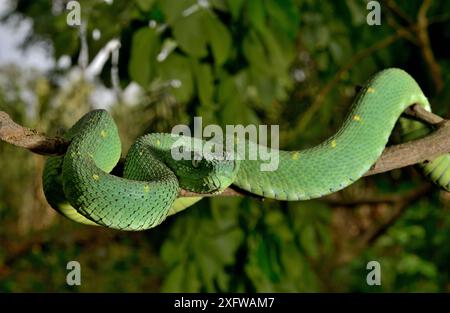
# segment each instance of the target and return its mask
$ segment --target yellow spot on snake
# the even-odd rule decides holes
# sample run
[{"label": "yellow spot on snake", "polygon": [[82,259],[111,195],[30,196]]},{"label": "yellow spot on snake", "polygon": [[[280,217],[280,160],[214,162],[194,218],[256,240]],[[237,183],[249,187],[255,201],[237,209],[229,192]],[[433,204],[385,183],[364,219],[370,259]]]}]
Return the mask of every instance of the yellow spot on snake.
[{"label": "yellow spot on snake", "polygon": [[100,134],[102,138],[106,138],[107,136],[107,132],[103,130],[100,132]]},{"label": "yellow spot on snake", "polygon": [[331,141],[331,147],[334,148],[336,147],[336,140],[332,140],[334,141]]},{"label": "yellow spot on snake", "polygon": [[93,179],[97,181],[98,179],[99,181],[99,176],[96,174],[95,174],[91,177],[93,177]]},{"label": "yellow spot on snake", "polygon": [[368,93],[374,93],[375,91],[375,89],[371,87],[370,86],[367,90]]},{"label": "yellow spot on snake", "polygon": [[293,160],[297,160],[299,157],[299,153],[298,152],[294,152],[291,156],[292,161]]},{"label": "yellow spot on snake", "polygon": [[156,141],[156,145],[159,146],[160,146],[161,143],[159,139]]},{"label": "yellow spot on snake", "polygon": [[147,185],[144,186],[144,191],[147,192],[150,190],[150,187]]},{"label": "yellow spot on snake", "polygon": [[353,118],[353,120],[358,121],[362,120],[360,119],[362,118],[358,115],[354,115]]}]

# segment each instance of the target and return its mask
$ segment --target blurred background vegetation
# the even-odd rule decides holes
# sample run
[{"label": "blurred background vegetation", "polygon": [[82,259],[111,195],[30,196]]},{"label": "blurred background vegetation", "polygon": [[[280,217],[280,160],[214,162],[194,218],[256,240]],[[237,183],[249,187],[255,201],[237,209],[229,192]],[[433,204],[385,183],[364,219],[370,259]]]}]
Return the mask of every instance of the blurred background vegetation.
[{"label": "blurred background vegetation", "polygon": [[[430,99],[435,112],[448,118],[450,111],[450,53],[450,1],[381,1],[381,26],[368,26],[366,0],[321,1],[303,0],[114,0],[80,1],[82,27],[68,26],[66,0],[9,1],[3,13],[2,24],[18,28],[24,20],[32,26],[21,47],[28,51],[38,46],[47,51],[52,65],[43,71],[17,62],[3,62],[0,67],[0,109],[9,113],[17,122],[52,135],[59,134],[91,108],[107,108],[114,116],[120,128],[125,153],[137,135],[155,131],[169,132],[174,124],[191,124],[194,116],[203,116],[204,124],[280,124],[280,147],[287,149],[307,147],[318,143],[334,132],[343,120],[355,94],[355,89],[375,72],[393,66],[404,68],[416,78]],[[343,191],[318,200],[298,202],[259,201],[247,198],[220,198],[206,199],[167,220],[155,229],[139,233],[123,232],[72,223],[53,212],[46,203],[41,186],[43,157],[0,143],[0,291],[91,291],[95,292],[158,291],[283,291],[290,292],[343,291],[403,291],[450,292],[450,196],[429,185],[412,167],[362,179]],[[81,286],[66,286],[66,263],[75,259],[81,263]],[[372,260],[381,262],[382,286],[368,286],[366,264]]]}]

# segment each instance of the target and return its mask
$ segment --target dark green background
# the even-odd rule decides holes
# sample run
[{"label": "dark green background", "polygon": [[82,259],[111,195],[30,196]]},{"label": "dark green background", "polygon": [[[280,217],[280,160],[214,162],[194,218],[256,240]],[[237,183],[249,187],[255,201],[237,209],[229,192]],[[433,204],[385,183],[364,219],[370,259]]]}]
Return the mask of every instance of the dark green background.
[{"label": "dark green background", "polygon": [[[432,187],[411,167],[362,179],[344,191],[319,200],[299,202],[260,201],[247,198],[221,198],[207,199],[167,220],[155,229],[139,233],[123,232],[75,224],[53,213],[43,198],[40,179],[44,158],[0,143],[0,291],[272,291],[302,292],[329,291],[405,291],[450,292],[450,196]],[[80,1],[82,18],[87,22],[87,34],[97,27],[103,36],[97,41],[87,35],[90,59],[113,37],[121,40],[119,75],[122,89],[133,80],[141,85],[145,93],[138,105],[130,106],[119,100],[111,109],[121,131],[125,151],[138,135],[152,131],[170,131],[175,124],[192,123],[194,116],[202,116],[204,124],[280,124],[280,147],[290,149],[312,146],[333,133],[343,120],[358,86],[379,70],[392,66],[404,68],[414,76],[428,96],[436,113],[447,117],[450,106],[450,58],[450,1],[381,1],[381,26],[368,26],[366,2],[357,0],[323,1],[301,0],[210,0],[210,6],[183,18],[182,12],[196,2],[185,0],[115,0],[111,5],[101,1]],[[0,107],[22,124],[53,134],[70,126],[82,115],[97,104],[89,101],[91,92],[100,82],[111,87],[109,61],[97,81],[76,80],[64,88],[57,84],[59,78],[68,76],[68,71],[55,70],[45,74],[9,66],[0,67]],[[66,11],[52,15],[51,1],[17,1],[17,7],[10,15],[32,18],[34,32],[28,41],[45,40],[53,44],[55,57],[68,54],[76,65],[80,50],[79,29],[66,25]],[[72,287],[65,285],[66,265],[71,260],[80,261],[82,271],[81,286]],[[371,259],[381,263],[382,286],[366,285],[366,265]],[[30,108],[19,96],[23,80],[36,97],[33,115],[27,114]],[[177,47],[162,63],[155,58],[168,40],[176,41]],[[160,32],[148,26],[150,19],[166,27]],[[174,78],[182,82],[181,88],[172,88],[166,83]]]}]

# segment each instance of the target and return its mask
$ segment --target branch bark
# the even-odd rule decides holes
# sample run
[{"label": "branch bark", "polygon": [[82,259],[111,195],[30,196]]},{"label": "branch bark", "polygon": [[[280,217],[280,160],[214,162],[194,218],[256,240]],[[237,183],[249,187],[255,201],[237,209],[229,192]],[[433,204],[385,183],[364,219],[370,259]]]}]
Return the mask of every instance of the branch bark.
[{"label": "branch bark", "polygon": [[24,127],[14,122],[6,112],[0,111],[0,139],[15,146],[27,149],[35,153],[42,155],[54,156],[57,155],[63,155],[67,149],[69,143],[64,139],[60,137],[49,137],[32,129]]},{"label": "branch bark", "polygon": [[[434,114],[423,109],[418,105],[413,105],[404,112],[409,116],[433,126],[435,130],[427,136],[423,138],[409,142],[387,147],[377,161],[364,176],[368,176],[377,174],[412,165],[417,163],[429,161],[438,156],[445,153],[450,152],[450,120],[446,120]],[[24,127],[14,122],[7,113],[0,111],[0,140],[4,141],[18,147],[24,148],[41,155],[53,156],[62,155],[66,152],[69,142],[60,137],[49,137],[35,130]],[[263,199],[252,194],[233,186],[218,194],[199,194],[184,190],[180,190],[180,197],[192,197],[201,196],[205,197],[220,196],[248,196]]]}]

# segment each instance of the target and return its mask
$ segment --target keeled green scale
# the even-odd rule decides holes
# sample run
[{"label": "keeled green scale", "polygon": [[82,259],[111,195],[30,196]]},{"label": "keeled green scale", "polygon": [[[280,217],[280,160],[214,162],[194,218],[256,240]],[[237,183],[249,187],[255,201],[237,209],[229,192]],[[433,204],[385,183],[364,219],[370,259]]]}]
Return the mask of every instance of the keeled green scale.
[{"label": "keeled green scale", "polygon": [[[178,161],[172,158],[170,151],[179,138],[170,134],[152,134],[139,138],[131,148],[127,157],[122,178],[108,174],[120,159],[121,147],[116,125],[107,112],[99,110],[88,113],[70,129],[66,136],[71,143],[65,157],[49,158],[43,173],[44,191],[50,204],[67,217],[78,222],[126,230],[141,230],[157,226],[169,215],[189,206],[201,198],[176,199],[180,188],[196,192],[219,192],[231,184],[260,196],[282,200],[302,200],[320,197],[344,188],[360,178],[376,161],[381,154],[395,125],[403,111],[416,102],[429,111],[431,105],[414,79],[405,71],[393,68],[382,71],[369,80],[359,93],[346,120],[336,134],[313,148],[296,151],[270,150],[279,155],[279,167],[273,171],[261,171],[261,166],[267,160],[208,160],[204,158],[199,161],[186,160]],[[450,154],[445,154],[426,164],[421,164],[425,174],[441,187],[448,191],[450,187]],[[422,136],[431,131],[422,123],[401,118],[401,123],[405,137],[409,140]],[[198,138],[182,137],[181,144],[188,147]],[[247,152],[260,149],[256,143],[245,142]],[[192,151],[193,155],[202,151]]]}]

